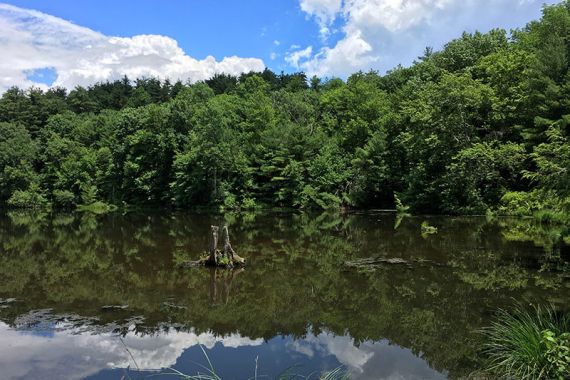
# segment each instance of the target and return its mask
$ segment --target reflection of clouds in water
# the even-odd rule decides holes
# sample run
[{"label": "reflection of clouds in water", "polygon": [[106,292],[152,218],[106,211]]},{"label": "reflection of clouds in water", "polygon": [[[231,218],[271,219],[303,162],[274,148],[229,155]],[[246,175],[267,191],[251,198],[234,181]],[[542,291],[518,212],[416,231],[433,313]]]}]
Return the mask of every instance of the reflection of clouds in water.
[{"label": "reflection of clouds in water", "polygon": [[391,344],[387,341],[375,342],[365,342],[356,347],[353,337],[347,336],[337,336],[326,331],[317,335],[309,334],[305,339],[289,343],[288,348],[311,358],[317,354],[324,356],[331,355],[340,363],[347,368],[351,375],[351,379],[384,379],[388,380],[409,379],[444,379],[448,376],[431,369],[425,360],[413,354],[411,350]]},{"label": "reflection of clouds in water", "polygon": [[327,333],[322,333],[317,336],[309,334],[304,340],[294,341],[289,344],[289,348],[312,358],[317,351],[321,355],[333,355],[342,364],[358,372],[362,372],[362,368],[366,363],[374,354],[371,352],[367,352],[355,346],[354,339],[349,336],[337,336]]},{"label": "reflection of clouds in water", "polygon": [[[43,379],[80,379],[108,368],[124,368],[135,365],[118,337],[110,333],[95,335],[69,330],[59,331],[49,336],[32,335],[10,329],[7,325],[0,322],[0,366],[2,379],[16,379],[33,378],[39,375]],[[154,370],[173,366],[185,349],[200,344],[210,349],[219,342],[226,347],[257,346],[263,343],[262,339],[254,340],[235,334],[224,337],[217,337],[211,333],[196,334],[191,332],[180,332],[171,331],[154,336],[138,336],[133,333],[126,334],[123,340],[140,369]]]},{"label": "reflection of clouds in water", "polygon": [[[259,346],[263,344],[262,338],[254,340],[235,334],[223,337],[217,337],[211,333],[196,334],[192,332],[180,332],[170,329],[155,335],[138,336],[133,332],[127,334],[122,340],[128,348],[128,353],[118,336],[108,332],[97,334],[89,333],[87,329],[75,328],[60,323],[53,325],[48,334],[13,330],[0,321],[0,378],[4,380],[36,378],[47,379],[81,379],[105,369],[135,367],[131,354],[141,370],[156,370],[173,366],[187,348],[200,344],[211,350],[218,342],[227,348],[236,348],[246,346]],[[365,342],[357,346],[351,336],[337,336],[326,331],[317,335],[309,334],[305,339],[286,342],[286,351],[303,355],[318,362],[327,357],[333,357],[350,372],[351,378],[355,380],[370,379],[442,379],[446,376],[431,369],[423,359],[415,355],[408,349],[393,345],[386,341],[376,342]],[[271,349],[277,347],[271,340],[269,347],[275,360],[285,359],[283,351]]]}]

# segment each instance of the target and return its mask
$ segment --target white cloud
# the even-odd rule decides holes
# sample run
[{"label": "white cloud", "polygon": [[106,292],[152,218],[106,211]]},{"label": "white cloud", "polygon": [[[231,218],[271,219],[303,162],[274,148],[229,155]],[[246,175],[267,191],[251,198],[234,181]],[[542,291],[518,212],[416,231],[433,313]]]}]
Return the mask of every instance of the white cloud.
[{"label": "white cloud", "polygon": [[300,67],[311,75],[325,76],[337,73],[351,73],[357,71],[363,67],[372,65],[379,58],[374,55],[372,46],[358,33],[348,34],[344,39],[340,40],[335,47],[331,48],[325,47],[319,53],[312,57],[309,55],[302,55],[297,61],[302,58],[308,59],[296,67]]},{"label": "white cloud", "polygon": [[347,0],[344,10],[345,15],[350,21],[348,27],[359,29],[363,27],[371,25],[376,26],[382,26],[390,31],[394,32],[412,27],[426,20],[429,20],[434,13],[452,3],[455,0]]},{"label": "white cloud", "polygon": [[[409,64],[428,46],[439,48],[446,42],[459,36],[463,31],[488,30],[495,27],[508,29],[522,26],[527,22],[539,16],[543,0],[346,0],[342,1],[330,0],[299,0],[301,9],[315,19],[321,30],[321,36],[337,19],[342,25],[341,36],[333,46],[324,46],[316,51],[310,56],[303,56],[303,62],[298,65],[310,75],[331,75],[344,76],[356,71],[374,69],[387,70],[400,63]],[[553,3],[557,0],[548,0],[547,3]]]},{"label": "white cloud", "polygon": [[140,35],[132,37],[121,37],[107,36],[87,28],[79,26],[65,20],[32,10],[24,9],[5,4],[0,4],[0,48],[4,54],[0,62],[0,92],[15,84],[21,87],[37,85],[27,78],[27,74],[31,71],[43,68],[53,68],[57,73],[57,77],[53,85],[72,88],[78,85],[88,85],[101,81],[117,79],[125,75],[134,78],[144,76],[153,76],[163,79],[196,81],[206,79],[217,73],[239,74],[245,72],[263,70],[265,66],[262,60],[256,58],[226,57],[220,61],[211,56],[198,60],[185,54],[174,39],[158,35]]},{"label": "white cloud", "polygon": [[300,4],[301,10],[308,14],[308,15],[316,17],[320,27],[321,38],[326,39],[330,33],[329,27],[336,17],[337,13],[341,12],[342,6],[342,0],[300,0]]},{"label": "white cloud", "polygon": [[311,57],[313,49],[312,46],[308,46],[307,48],[300,50],[295,51],[289,54],[285,57],[286,62],[292,66],[296,68],[299,68],[300,61],[307,58]]}]

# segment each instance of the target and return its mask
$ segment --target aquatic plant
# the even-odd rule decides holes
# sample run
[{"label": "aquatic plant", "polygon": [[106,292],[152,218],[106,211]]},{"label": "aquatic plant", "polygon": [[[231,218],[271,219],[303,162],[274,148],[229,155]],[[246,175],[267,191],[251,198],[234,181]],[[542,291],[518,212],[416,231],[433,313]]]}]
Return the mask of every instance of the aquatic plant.
[{"label": "aquatic plant", "polygon": [[438,230],[436,227],[429,225],[429,223],[427,221],[423,221],[421,225],[421,233],[423,237],[427,237],[429,235],[435,234],[439,231]]},{"label": "aquatic plant", "polygon": [[501,309],[497,314],[496,319],[491,326],[482,332],[487,339],[485,346],[485,353],[489,360],[487,371],[501,377],[521,379],[567,379],[570,375],[570,316],[558,313],[551,307],[542,308],[538,306],[533,307],[531,311],[525,310],[519,304],[512,313]]},{"label": "aquatic plant", "polygon": [[412,215],[408,212],[410,208],[409,206],[403,204],[398,195],[394,194],[394,198],[397,214],[396,212],[396,217],[395,221],[394,230],[398,229],[403,219]]},{"label": "aquatic plant", "polygon": [[410,207],[406,205],[404,205],[398,196],[399,195],[394,194],[394,198],[395,202],[396,210],[398,214],[407,214],[409,210]]}]

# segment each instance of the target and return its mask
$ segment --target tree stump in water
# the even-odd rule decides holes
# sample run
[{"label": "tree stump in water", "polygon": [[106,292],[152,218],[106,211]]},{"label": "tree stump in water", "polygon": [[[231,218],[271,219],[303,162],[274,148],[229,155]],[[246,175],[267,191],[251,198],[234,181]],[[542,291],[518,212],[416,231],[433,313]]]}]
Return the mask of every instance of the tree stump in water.
[{"label": "tree stump in water", "polygon": [[219,257],[217,248],[218,242],[218,235],[219,227],[215,226],[211,226],[211,233],[209,239],[208,258],[206,264],[212,265],[213,266],[217,266],[218,264],[218,259]]},{"label": "tree stump in water", "polygon": [[235,265],[241,265],[245,264],[245,259],[240,257],[233,249],[230,242],[228,227],[224,226],[222,230],[222,238],[224,246],[223,247],[223,257],[227,258]]},{"label": "tree stump in water", "polygon": [[219,227],[215,226],[211,226],[211,230],[209,238],[208,255],[197,261],[185,263],[181,266],[186,268],[190,267],[203,266],[215,267],[232,268],[245,265],[245,259],[239,256],[232,247],[230,241],[228,227],[226,226],[222,227],[222,233],[221,240],[223,244],[222,250],[218,250],[219,238]]}]

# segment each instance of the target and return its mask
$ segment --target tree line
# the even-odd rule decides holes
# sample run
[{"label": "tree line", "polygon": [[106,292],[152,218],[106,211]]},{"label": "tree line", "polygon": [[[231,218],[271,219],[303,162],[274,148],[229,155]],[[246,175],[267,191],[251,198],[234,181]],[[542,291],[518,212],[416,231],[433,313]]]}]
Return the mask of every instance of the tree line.
[{"label": "tree line", "polygon": [[545,219],[558,218],[570,212],[570,0],[544,7],[542,18],[510,33],[497,28],[486,33],[466,33],[445,45],[439,52],[429,48],[409,67],[398,66],[384,75],[374,72],[357,72],[346,79],[307,77],[304,73],[276,74],[269,70],[237,76],[219,74],[206,81],[193,84],[143,78],[132,81],[127,78],[69,91],[58,87],[47,90],[10,88],[0,98],[0,204],[13,207],[42,207],[73,208],[92,204],[169,206],[182,208],[209,206],[233,209],[264,207],[305,208],[368,208],[393,207],[397,199],[418,213],[478,214],[488,212],[538,216]]}]

